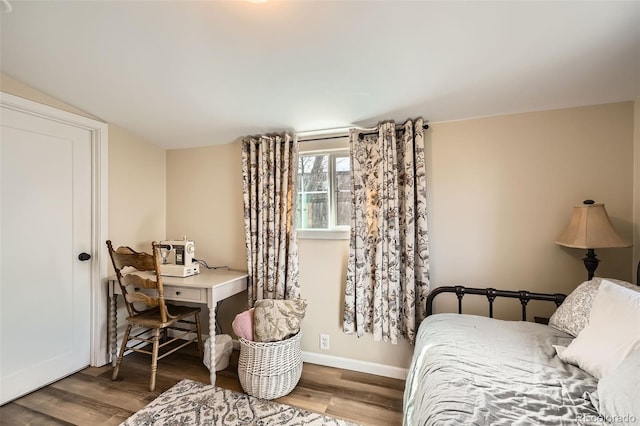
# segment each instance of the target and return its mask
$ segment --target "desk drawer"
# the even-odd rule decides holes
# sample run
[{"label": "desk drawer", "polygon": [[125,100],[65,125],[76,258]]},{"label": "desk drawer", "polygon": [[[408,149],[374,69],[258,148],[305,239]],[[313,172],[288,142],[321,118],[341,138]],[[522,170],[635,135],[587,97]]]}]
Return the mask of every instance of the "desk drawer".
[{"label": "desk drawer", "polygon": [[165,285],[164,290],[165,300],[182,301],[199,302],[206,303],[206,291],[202,289],[195,288],[173,287],[175,286]]}]

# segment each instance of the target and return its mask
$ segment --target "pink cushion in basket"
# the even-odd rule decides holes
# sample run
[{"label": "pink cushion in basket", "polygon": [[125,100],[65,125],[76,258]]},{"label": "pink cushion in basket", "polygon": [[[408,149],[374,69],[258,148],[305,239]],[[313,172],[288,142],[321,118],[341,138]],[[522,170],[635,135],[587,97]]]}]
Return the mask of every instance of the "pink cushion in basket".
[{"label": "pink cushion in basket", "polygon": [[232,329],[236,335],[250,341],[254,341],[253,327],[254,319],[254,308],[252,308],[237,315],[232,323]]}]

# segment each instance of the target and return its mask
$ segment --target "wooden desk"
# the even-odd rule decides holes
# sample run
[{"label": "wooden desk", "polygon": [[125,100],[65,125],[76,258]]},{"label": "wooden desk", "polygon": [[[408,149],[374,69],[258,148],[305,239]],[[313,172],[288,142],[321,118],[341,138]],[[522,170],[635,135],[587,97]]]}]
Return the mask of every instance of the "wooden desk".
[{"label": "wooden desk", "polygon": [[[162,277],[165,299],[169,301],[176,301],[206,304],[209,309],[210,359],[211,370],[210,375],[211,384],[215,384],[216,377],[215,364],[216,303],[247,289],[247,273],[242,271],[226,270],[210,270],[206,269],[198,274],[186,278],[172,277]],[[116,278],[113,276],[108,278],[109,288],[110,316],[111,315],[109,339],[112,363],[115,364],[117,356],[117,295],[122,293]]]}]

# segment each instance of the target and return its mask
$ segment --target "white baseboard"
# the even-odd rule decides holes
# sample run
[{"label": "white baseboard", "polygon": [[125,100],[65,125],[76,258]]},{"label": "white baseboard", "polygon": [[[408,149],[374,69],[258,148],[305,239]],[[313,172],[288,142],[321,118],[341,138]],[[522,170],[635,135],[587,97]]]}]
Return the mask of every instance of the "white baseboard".
[{"label": "white baseboard", "polygon": [[[408,369],[354,359],[303,351],[302,354],[304,362],[325,366],[383,376],[397,379],[406,380],[408,373]],[[233,346],[234,350],[240,350],[240,344],[237,339],[233,339]],[[210,336],[202,334],[203,342]]]},{"label": "white baseboard", "polygon": [[308,352],[302,352],[304,362],[337,368],[377,375],[404,380],[405,380],[408,374],[408,369],[381,364],[347,358]]}]

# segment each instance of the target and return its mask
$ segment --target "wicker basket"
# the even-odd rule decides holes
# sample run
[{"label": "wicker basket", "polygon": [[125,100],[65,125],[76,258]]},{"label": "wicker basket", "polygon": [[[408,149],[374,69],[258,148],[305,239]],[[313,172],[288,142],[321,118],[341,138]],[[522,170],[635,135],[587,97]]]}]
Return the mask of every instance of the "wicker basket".
[{"label": "wicker basket", "polygon": [[274,399],[288,394],[295,388],[301,376],[303,363],[300,345],[301,332],[283,341],[271,342],[266,343],[249,341],[241,337],[238,338],[240,345],[240,354],[238,364],[238,375],[242,387],[247,394],[262,399]]}]

